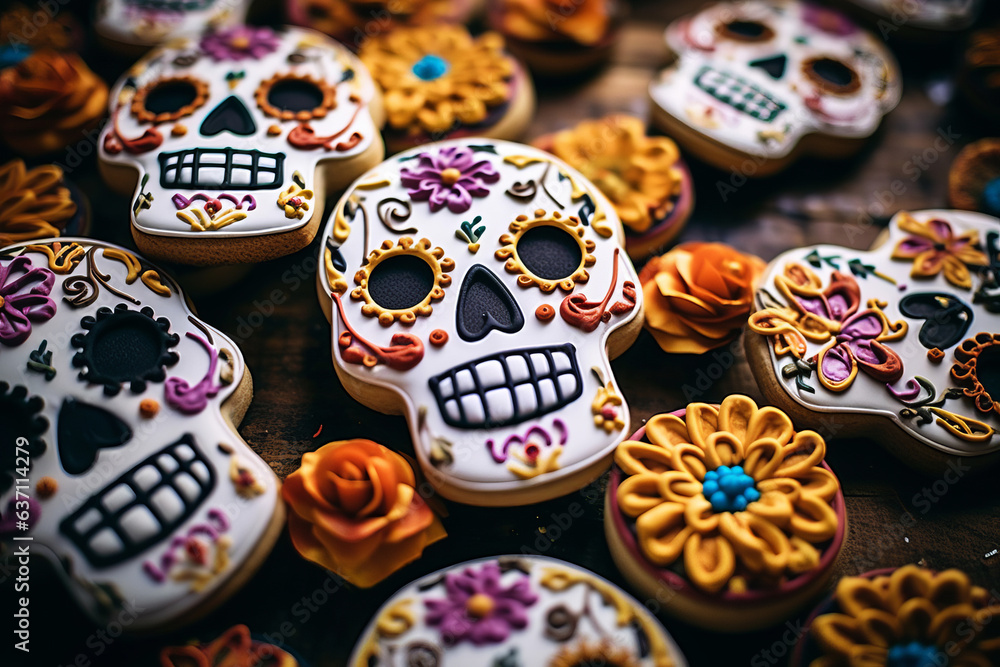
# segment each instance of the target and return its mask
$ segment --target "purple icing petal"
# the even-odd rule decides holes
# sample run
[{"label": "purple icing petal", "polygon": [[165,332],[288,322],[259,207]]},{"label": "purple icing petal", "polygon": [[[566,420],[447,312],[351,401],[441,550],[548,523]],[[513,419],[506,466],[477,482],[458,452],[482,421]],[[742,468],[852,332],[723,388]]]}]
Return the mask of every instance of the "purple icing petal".
[{"label": "purple icing petal", "polygon": [[835,383],[839,383],[846,380],[850,377],[852,369],[852,362],[850,349],[843,345],[837,345],[831,349],[823,356],[820,371],[824,377]]},{"label": "purple icing petal", "polygon": [[831,319],[830,314],[827,309],[826,304],[822,298],[816,297],[810,297],[796,296],[795,299],[804,311],[824,318]]},{"label": "purple icing petal", "polygon": [[917,383],[915,379],[911,379],[906,382],[903,389],[899,391],[893,388],[891,384],[886,384],[887,391],[897,399],[903,402],[908,402],[913,400],[921,393],[921,386]]},{"label": "purple icing petal", "polygon": [[29,258],[22,254],[10,261],[6,266],[0,265],[0,298],[4,302],[0,308],[0,343],[10,346],[16,346],[27,340],[31,331],[31,322],[43,322],[52,318],[56,312],[56,304],[49,296],[56,276],[49,268],[33,266]]},{"label": "purple icing petal", "polygon": [[476,622],[469,630],[468,635],[473,644],[480,645],[498,643],[506,640],[510,632],[510,625],[502,619],[491,615]]},{"label": "purple icing petal", "polygon": [[883,332],[883,322],[873,311],[869,310],[857,314],[849,319],[842,325],[841,336],[850,339],[858,339],[862,338],[869,339],[875,338]]},{"label": "purple icing petal", "polygon": [[951,226],[948,222],[938,219],[934,219],[929,222],[929,225],[932,230],[943,242],[947,244],[954,238],[954,234],[952,230]]},{"label": "purple icing petal", "polygon": [[884,361],[872,345],[872,341],[868,340],[853,340],[846,343],[857,361],[869,365],[877,365]]},{"label": "purple icing petal", "polygon": [[900,250],[904,251],[909,255],[915,255],[933,249],[934,245],[932,241],[921,237],[909,236],[901,241],[898,246]]}]

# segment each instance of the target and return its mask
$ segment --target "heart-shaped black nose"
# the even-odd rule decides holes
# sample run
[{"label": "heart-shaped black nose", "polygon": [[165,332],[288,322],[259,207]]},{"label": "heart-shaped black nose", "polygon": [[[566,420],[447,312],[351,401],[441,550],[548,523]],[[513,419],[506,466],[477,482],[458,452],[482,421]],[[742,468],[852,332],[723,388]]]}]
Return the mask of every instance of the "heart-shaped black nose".
[{"label": "heart-shaped black nose", "polygon": [[224,131],[230,132],[237,135],[244,136],[253,135],[256,131],[256,124],[251,114],[242,101],[237,96],[229,96],[214,109],[204,120],[200,129],[201,134],[205,136],[214,136]]},{"label": "heart-shaped black nose", "polygon": [[900,312],[909,318],[926,320],[919,331],[918,339],[924,347],[945,350],[962,340],[971,326],[973,318],[973,311],[967,304],[953,295],[945,293],[928,292],[909,294],[899,301]]},{"label": "heart-shaped black nose", "polygon": [[120,446],[132,439],[131,429],[119,418],[102,408],[75,400],[67,397],[61,405],[58,420],[58,445],[60,461],[65,471],[73,476],[84,473],[95,463],[99,449]]},{"label": "heart-shaped black nose", "polygon": [[481,340],[492,330],[498,330],[505,333],[515,333],[523,327],[524,319],[519,306],[510,292],[498,277],[482,264],[476,264],[468,272],[461,286],[457,302],[456,327],[461,338],[470,342]]},{"label": "heart-shaped black nose", "polygon": [[749,63],[751,67],[760,68],[773,78],[777,80],[783,77],[787,63],[787,57],[784,55],[778,55],[756,60]]}]

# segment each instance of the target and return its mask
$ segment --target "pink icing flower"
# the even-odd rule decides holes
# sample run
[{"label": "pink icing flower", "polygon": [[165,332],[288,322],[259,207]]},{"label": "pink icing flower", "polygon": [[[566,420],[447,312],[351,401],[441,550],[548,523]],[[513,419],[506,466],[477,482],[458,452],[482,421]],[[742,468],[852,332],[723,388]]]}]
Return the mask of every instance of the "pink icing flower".
[{"label": "pink icing flower", "polygon": [[242,26],[238,26],[221,31],[206,33],[202,38],[200,45],[202,50],[216,62],[225,61],[241,61],[245,59],[258,59],[265,55],[273,52],[279,47],[279,39],[277,35],[272,29],[264,27]]},{"label": "pink icing flower", "polygon": [[811,4],[804,4],[802,11],[803,20],[806,24],[825,32],[840,36],[846,36],[854,33],[858,30],[854,23],[840,12]]},{"label": "pink icing flower", "polygon": [[52,318],[56,312],[56,305],[49,296],[55,279],[55,274],[47,268],[33,266],[29,258],[22,255],[16,257],[5,266],[0,264],[0,343],[10,346],[15,346],[24,342],[30,335],[33,322],[44,322]]},{"label": "pink icing flower", "polygon": [[512,630],[526,627],[528,620],[526,609],[534,604],[539,598],[530,590],[528,577],[520,576],[511,586],[503,587],[500,582],[502,572],[496,562],[488,562],[479,569],[468,568],[456,574],[445,574],[446,599],[425,600],[427,611],[426,621],[430,625],[439,627],[444,643],[453,645],[467,639],[476,645],[494,644],[505,641]]},{"label": "pink icing flower", "polygon": [[474,151],[464,147],[447,147],[436,153],[421,153],[415,169],[404,168],[401,172],[401,180],[413,200],[429,201],[431,212],[437,211],[446,205],[453,213],[462,213],[471,207],[473,197],[484,197],[490,193],[485,184],[498,182],[500,175],[488,160],[474,161]]}]

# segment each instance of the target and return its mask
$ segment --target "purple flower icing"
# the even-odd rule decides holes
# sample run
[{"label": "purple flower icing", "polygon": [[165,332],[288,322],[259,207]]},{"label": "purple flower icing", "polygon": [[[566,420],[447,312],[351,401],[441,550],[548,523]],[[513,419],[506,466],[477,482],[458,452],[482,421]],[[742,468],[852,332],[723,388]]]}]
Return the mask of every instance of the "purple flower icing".
[{"label": "purple flower icing", "polygon": [[446,599],[424,600],[427,611],[426,622],[430,625],[439,627],[444,642],[452,646],[466,639],[476,645],[494,644],[505,641],[512,630],[526,627],[528,620],[526,609],[536,603],[539,598],[529,588],[528,576],[521,576],[511,585],[505,588],[500,585],[501,571],[497,562],[488,562],[478,570],[468,568],[456,574],[445,574]]},{"label": "purple flower icing", "polygon": [[401,169],[401,183],[408,188],[408,193],[413,200],[428,201],[432,212],[439,210],[446,205],[451,212],[462,213],[471,207],[473,197],[483,197],[490,194],[486,184],[498,182],[500,175],[488,160],[475,161],[474,151],[468,148],[454,146],[441,149],[435,154],[427,152],[420,155],[415,169],[405,168]]},{"label": "purple flower icing", "polygon": [[857,31],[856,25],[849,19],[837,11],[811,4],[803,4],[802,15],[804,23],[822,31],[839,36],[851,35]]},{"label": "purple flower icing", "polygon": [[279,45],[279,38],[273,30],[265,27],[239,26],[216,32],[205,33],[200,42],[201,49],[215,61],[241,61],[245,59],[257,59],[275,51]]},{"label": "purple flower icing", "polygon": [[56,305],[49,296],[55,279],[55,274],[47,268],[33,266],[29,258],[22,255],[16,257],[5,266],[0,263],[0,343],[10,346],[15,346],[24,342],[30,335],[33,322],[44,322],[52,318],[56,312]]}]

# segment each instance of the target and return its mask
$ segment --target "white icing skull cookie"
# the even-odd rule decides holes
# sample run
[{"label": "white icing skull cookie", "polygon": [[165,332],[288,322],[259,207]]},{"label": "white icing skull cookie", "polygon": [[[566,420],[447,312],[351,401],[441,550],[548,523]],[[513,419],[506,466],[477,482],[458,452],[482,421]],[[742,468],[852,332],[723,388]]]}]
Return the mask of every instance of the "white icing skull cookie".
[{"label": "white icing skull cookie", "polygon": [[604,196],[575,170],[546,152],[515,143],[472,138],[432,144],[398,155],[365,174],[348,189],[324,230],[319,282],[320,299],[332,323],[334,366],[349,393],[375,410],[406,415],[422,470],[447,498],[480,505],[518,505],[555,497],[585,485],[606,469],[615,446],[629,433],[629,415],[608,361],[634,341],[643,320],[636,273],[623,248],[620,220]]},{"label": "white icing skull cookie", "polygon": [[95,29],[100,36],[111,43],[123,47],[149,47],[175,36],[199,30],[206,26],[212,26],[218,29],[240,23],[244,20],[251,0],[102,0],[97,4]]},{"label": "white icing skull cookie", "polygon": [[31,551],[52,558],[71,595],[99,625],[120,612],[124,604],[141,611],[129,631],[141,631],[189,622],[212,608],[252,575],[279,535],[284,515],[277,478],[234,430],[249,405],[253,386],[239,349],[228,337],[194,317],[176,283],[149,262],[117,246],[89,240],[66,238],[9,246],[0,253],[0,441],[4,454],[0,471],[0,537],[9,549],[23,544],[16,537],[31,536]]},{"label": "white icing skull cookie", "polygon": [[788,250],[772,262],[761,281],[747,335],[748,358],[760,387],[769,401],[790,412],[799,424],[835,436],[861,435],[873,437],[906,462],[931,473],[939,473],[951,458],[982,465],[1000,460],[1000,258],[1000,220],[973,212],[931,210],[896,214],[882,243],[868,252],[827,245]]},{"label": "white icing skull cookie", "polygon": [[334,194],[383,157],[383,146],[376,128],[382,121],[381,100],[366,69],[355,56],[323,34],[299,28],[273,28],[241,26],[175,39],[145,56],[118,81],[112,93],[111,116],[100,138],[100,166],[107,184],[132,196],[131,217],[133,236],[141,251],[150,256],[195,265],[259,262],[299,250],[313,240],[322,218],[325,194]]},{"label": "white icing skull cookie", "polygon": [[898,67],[885,45],[834,10],[790,0],[750,0],[746,2],[714,4],[696,14],[676,20],[667,30],[666,40],[677,61],[650,84],[649,93],[653,103],[653,121],[696,156],[717,167],[747,176],[764,176],[784,168],[801,152],[837,158],[855,151],[878,128],[883,116],[895,107],[901,96],[901,79]]},{"label": "white icing skull cookie", "polygon": [[402,588],[382,607],[366,629],[348,662],[349,667],[394,667],[413,664],[430,667],[572,667],[582,665],[645,667],[686,667],[687,662],[667,632],[643,605],[603,578],[567,562],[540,556],[503,556],[470,561],[433,573]]}]

